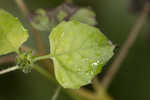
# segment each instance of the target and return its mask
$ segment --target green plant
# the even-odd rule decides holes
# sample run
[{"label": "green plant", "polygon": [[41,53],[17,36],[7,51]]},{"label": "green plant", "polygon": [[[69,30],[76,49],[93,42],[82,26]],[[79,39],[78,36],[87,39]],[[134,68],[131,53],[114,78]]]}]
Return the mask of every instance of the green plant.
[{"label": "green plant", "polygon": [[35,62],[39,60],[46,59],[52,59],[54,62],[54,66],[56,78],[61,85],[65,88],[75,88],[73,89],[79,88],[84,85],[91,83],[91,81],[101,70],[104,65],[112,56],[114,47],[110,42],[97,28],[81,23],[77,21],[67,21],[69,22],[64,21],[62,22],[53,29],[49,37],[51,50],[50,49],[51,53],[47,55],[41,56],[36,57],[32,55],[32,52],[28,52],[26,53],[20,50],[19,49],[22,44],[28,39],[28,34],[19,21],[7,12],[1,9],[0,12],[0,33],[1,37],[0,42],[1,46],[0,47],[0,55],[4,55],[12,52],[16,52],[18,56],[17,57],[16,65],[17,63],[18,68],[24,70],[22,71],[26,73],[30,72],[33,67]]},{"label": "green plant", "polygon": [[[9,53],[15,52],[17,56],[16,56],[15,60],[16,66],[11,67],[5,70],[0,71],[0,75],[12,71],[19,69],[25,73],[29,73],[33,69],[35,69],[58,85],[58,87],[55,94],[53,95],[52,100],[56,100],[61,88],[57,83],[57,80],[61,87],[75,89],[70,93],[74,92],[87,99],[96,100],[112,100],[112,98],[108,95],[106,90],[116,73],[127,54],[129,49],[133,44],[136,39],[137,34],[139,31],[149,10],[149,5],[146,4],[144,9],[143,9],[140,17],[138,18],[135,26],[129,35],[127,40],[125,42],[117,57],[112,64],[112,65],[100,83],[97,79],[92,80],[97,74],[101,72],[102,68],[106,63],[113,55],[114,46],[95,26],[97,23],[96,19],[96,15],[91,9],[87,8],[83,8],[78,7],[65,3],[51,10],[37,9],[32,15],[23,3],[22,0],[15,0],[21,9],[23,13],[31,25],[32,31],[34,35],[36,41],[37,47],[34,51],[27,47],[22,45],[28,38],[28,33],[26,29],[24,29],[20,22],[15,18],[7,12],[1,9],[0,12],[0,56],[6,55]],[[50,33],[49,37],[50,49],[50,53],[46,54],[42,51],[45,49],[42,44],[43,41],[41,41],[39,35],[36,33],[39,31],[49,31]],[[56,79],[50,74],[54,74],[46,71],[47,70],[40,68],[44,66],[40,63],[40,67],[38,66],[39,62],[46,61],[46,59],[51,59],[54,64],[54,68]],[[92,84],[94,91],[89,91],[86,87],[79,88],[90,83],[93,82]],[[48,65],[50,63],[44,62],[48,67],[53,67]],[[65,89],[66,92],[71,90]],[[71,3],[71,0],[67,1]],[[79,100],[77,96],[76,100]]]}]

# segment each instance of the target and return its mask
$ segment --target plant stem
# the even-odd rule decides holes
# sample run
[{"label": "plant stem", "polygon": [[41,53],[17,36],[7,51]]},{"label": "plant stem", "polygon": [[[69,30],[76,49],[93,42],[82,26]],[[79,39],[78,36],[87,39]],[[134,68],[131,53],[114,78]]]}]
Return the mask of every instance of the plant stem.
[{"label": "plant stem", "polygon": [[50,55],[49,54],[47,55],[36,57],[33,61],[33,62],[40,61],[38,60],[50,59]]},{"label": "plant stem", "polygon": [[61,88],[59,85],[57,89],[56,90],[56,91],[51,100],[56,100],[60,92]]},{"label": "plant stem", "polygon": [[92,85],[94,90],[95,90],[96,94],[97,93],[101,90],[99,90],[100,88],[98,87],[101,87],[101,83],[99,82],[98,78],[95,78],[93,81]]},{"label": "plant stem", "polygon": [[140,15],[136,21],[135,25],[128,36],[127,40],[125,41],[117,57],[114,61],[110,67],[110,69],[108,70],[101,83],[104,87],[105,88],[107,89],[110,83],[116,74],[119,69],[121,64],[126,57],[130,48],[131,48],[135,41],[137,37],[139,32],[143,25],[145,19],[148,14],[149,10],[149,3],[146,3],[143,10]]},{"label": "plant stem", "polygon": [[0,70],[0,75],[8,73],[12,71],[18,70],[19,68],[19,66],[15,66],[8,68],[1,71]]},{"label": "plant stem", "polygon": [[27,20],[31,26],[32,32],[36,42],[36,46],[38,49],[39,55],[43,55],[44,53],[44,45],[42,41],[41,42],[41,38],[36,29],[33,28],[30,22],[30,12],[28,8],[23,1],[24,0],[15,0],[16,2],[16,3],[22,12],[23,14],[27,19]]},{"label": "plant stem", "polygon": [[[27,19],[27,20],[29,23],[30,24],[32,33],[35,40],[36,46],[38,50],[37,51],[38,53],[36,54],[40,55],[44,55],[45,53],[45,49],[44,51],[45,47],[43,41],[42,41],[40,36],[35,28],[33,27],[32,26],[30,22],[30,15],[31,15],[29,10],[25,3],[24,4],[23,0],[15,0],[16,3],[22,12],[23,14]],[[51,73],[53,69],[52,67],[48,67],[48,66],[52,66],[52,65],[49,61],[45,60],[47,61],[43,61],[42,64],[48,68],[50,68]]]},{"label": "plant stem", "polygon": [[82,97],[87,98],[89,100],[97,100],[97,96],[96,93],[94,93],[86,89],[80,88],[82,89],[77,90],[73,90],[73,92],[71,89],[71,92],[77,94]]},{"label": "plant stem", "polygon": [[53,83],[58,84],[57,82],[51,74],[47,71],[37,65],[33,65],[35,66],[33,68],[38,72],[44,76],[46,77],[53,82]]},{"label": "plant stem", "polygon": [[18,6],[22,11],[25,17],[29,17],[27,16],[30,15],[30,13],[27,7],[22,0],[16,0],[16,2]]},{"label": "plant stem", "polygon": [[1,57],[0,60],[0,65],[8,62],[11,63],[15,62],[14,61],[14,56],[10,55],[9,57],[7,56]]},{"label": "plant stem", "polygon": [[[98,100],[96,98],[96,94],[84,89],[80,89],[75,91],[70,90],[66,90],[68,94],[69,92],[70,94],[70,92],[78,94],[80,96],[84,97],[88,99],[94,100]],[[55,77],[51,76],[52,75],[45,70],[37,65],[36,66],[35,64],[34,69],[44,76],[51,80],[53,83],[58,85],[58,88],[61,88],[57,82],[54,78]],[[55,94],[53,95],[56,95],[52,97],[52,100],[56,100],[57,95],[58,95],[60,90],[58,91],[57,89]]]}]

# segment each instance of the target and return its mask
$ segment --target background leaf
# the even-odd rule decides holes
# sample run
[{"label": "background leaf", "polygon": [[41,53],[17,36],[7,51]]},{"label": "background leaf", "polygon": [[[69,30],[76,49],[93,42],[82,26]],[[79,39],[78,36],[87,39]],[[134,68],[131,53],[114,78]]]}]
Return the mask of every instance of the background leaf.
[{"label": "background leaf", "polygon": [[3,55],[8,53],[17,51],[20,46],[28,39],[28,34],[27,32],[18,20],[18,19],[14,17],[7,12],[1,9],[0,10],[0,55]]},{"label": "background leaf", "polygon": [[63,22],[53,29],[49,38],[50,39],[51,53],[52,58],[54,62],[55,72],[56,77],[59,83],[65,88],[78,88],[91,82],[92,79],[101,71],[102,67],[112,56],[114,47],[104,35],[97,28],[90,26],[89,25],[80,23],[76,21],[70,21],[68,22]]},{"label": "background leaf", "polygon": [[71,20],[76,20],[83,23],[91,25],[96,25],[97,24],[96,19],[96,14],[94,13],[95,12],[87,8],[79,8],[81,9],[77,10],[78,11],[74,14],[73,15],[70,19]]},{"label": "background leaf", "polygon": [[40,8],[38,9],[37,9],[34,16],[31,21],[32,26],[37,29],[41,31],[49,30],[54,27],[56,22],[54,20],[50,20],[48,16],[47,15],[46,11],[44,9]]},{"label": "background leaf", "polygon": [[43,31],[48,31],[48,32],[52,30],[52,28],[56,26],[58,24],[63,21],[74,20],[76,20],[82,23],[89,24],[89,25],[93,25],[93,26],[97,24],[96,16],[95,12],[87,7],[78,7],[77,5],[70,3],[64,3],[59,6],[53,9],[46,9],[40,8],[35,11],[31,16],[32,16],[31,18],[31,22],[32,26],[38,30]]}]

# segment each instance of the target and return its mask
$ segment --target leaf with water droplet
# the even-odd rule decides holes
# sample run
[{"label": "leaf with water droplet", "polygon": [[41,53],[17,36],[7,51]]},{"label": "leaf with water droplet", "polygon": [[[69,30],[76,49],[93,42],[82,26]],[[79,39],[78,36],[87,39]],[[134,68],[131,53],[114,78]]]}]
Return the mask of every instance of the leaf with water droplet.
[{"label": "leaf with water droplet", "polygon": [[5,11],[1,9],[0,10],[0,55],[4,55],[10,53],[10,52],[14,52],[18,51],[19,47],[28,39],[28,34],[27,32],[21,24],[18,19],[12,16],[12,15]]},{"label": "leaf with water droplet", "polygon": [[49,37],[51,49],[51,58],[53,59],[56,78],[61,85],[65,88],[71,88],[75,89],[79,88],[84,85],[89,84],[94,77],[99,73],[100,73],[102,68],[106,63],[113,55],[113,53],[114,45],[111,44],[104,34],[100,32],[97,28],[76,21],[72,21],[66,22],[64,21],[54,28],[51,33]]}]

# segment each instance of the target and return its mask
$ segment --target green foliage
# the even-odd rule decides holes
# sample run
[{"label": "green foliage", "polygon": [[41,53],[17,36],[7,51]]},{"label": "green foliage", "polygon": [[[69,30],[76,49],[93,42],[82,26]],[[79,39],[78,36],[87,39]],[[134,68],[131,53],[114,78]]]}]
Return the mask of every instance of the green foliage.
[{"label": "green foliage", "polygon": [[91,10],[86,8],[79,8],[81,9],[77,10],[78,11],[74,14],[73,15],[70,19],[71,20],[76,20],[83,23],[91,25],[96,25],[97,24],[96,20],[95,16],[96,18],[96,14]]},{"label": "green foliage", "polygon": [[54,24],[53,20],[50,20],[48,16],[46,15],[46,11],[43,9],[37,9],[35,13],[36,13],[36,16],[34,16],[31,22],[32,26],[41,31],[50,30],[50,28],[52,28]]},{"label": "green foliage", "polygon": [[60,10],[57,16],[57,18],[60,22],[64,20],[66,16],[67,17],[68,16],[67,12],[66,12],[62,10]]},{"label": "green foliage", "polygon": [[4,55],[12,52],[17,52],[19,48],[28,38],[28,34],[27,32],[21,24],[18,19],[14,17],[7,12],[1,9],[0,10],[0,55]]},{"label": "green foliage", "polygon": [[[51,49],[51,54],[44,56],[34,57],[31,52],[23,52],[19,50],[19,48],[28,38],[28,34],[19,21],[8,13],[3,10],[0,10],[0,55],[3,55],[12,52],[17,52],[18,55],[17,60],[17,65],[26,73],[30,72],[36,61],[43,59],[51,58],[53,59],[56,78],[61,85],[65,88],[70,88],[75,89],[79,88],[84,85],[91,83],[91,81],[97,74],[101,72],[101,70],[104,65],[113,55],[113,51],[114,47],[106,37],[96,28],[90,25],[95,25],[94,24],[93,20],[87,21],[89,25],[85,24],[75,21],[62,22],[57,26],[53,29],[49,37]],[[37,13],[44,17],[47,13],[43,10],[39,10]],[[64,16],[64,17],[60,17],[60,19],[65,17],[64,13],[60,13],[60,16]],[[84,14],[84,12],[86,9],[82,9]],[[81,12],[77,14],[77,15],[81,13],[82,11]]]},{"label": "green foliage", "polygon": [[51,10],[49,10],[41,9],[41,8],[36,10],[32,17],[31,24],[32,22],[33,27],[41,31],[51,31],[53,27],[54,27],[58,24],[65,20],[76,20],[82,23],[83,23],[94,26],[95,25],[97,24],[96,20],[96,16],[95,12],[90,9],[86,8],[80,8],[72,4],[68,4],[66,3],[65,5],[65,3]]},{"label": "green foliage", "polygon": [[51,58],[53,59],[56,78],[61,85],[65,88],[71,88],[75,89],[79,88],[84,85],[89,84],[94,77],[99,73],[104,65],[112,56],[114,47],[104,35],[104,34],[100,32],[97,28],[90,26],[89,25],[80,23],[76,21],[70,21],[68,22],[63,22],[54,28],[51,33],[49,37],[51,49]]}]

